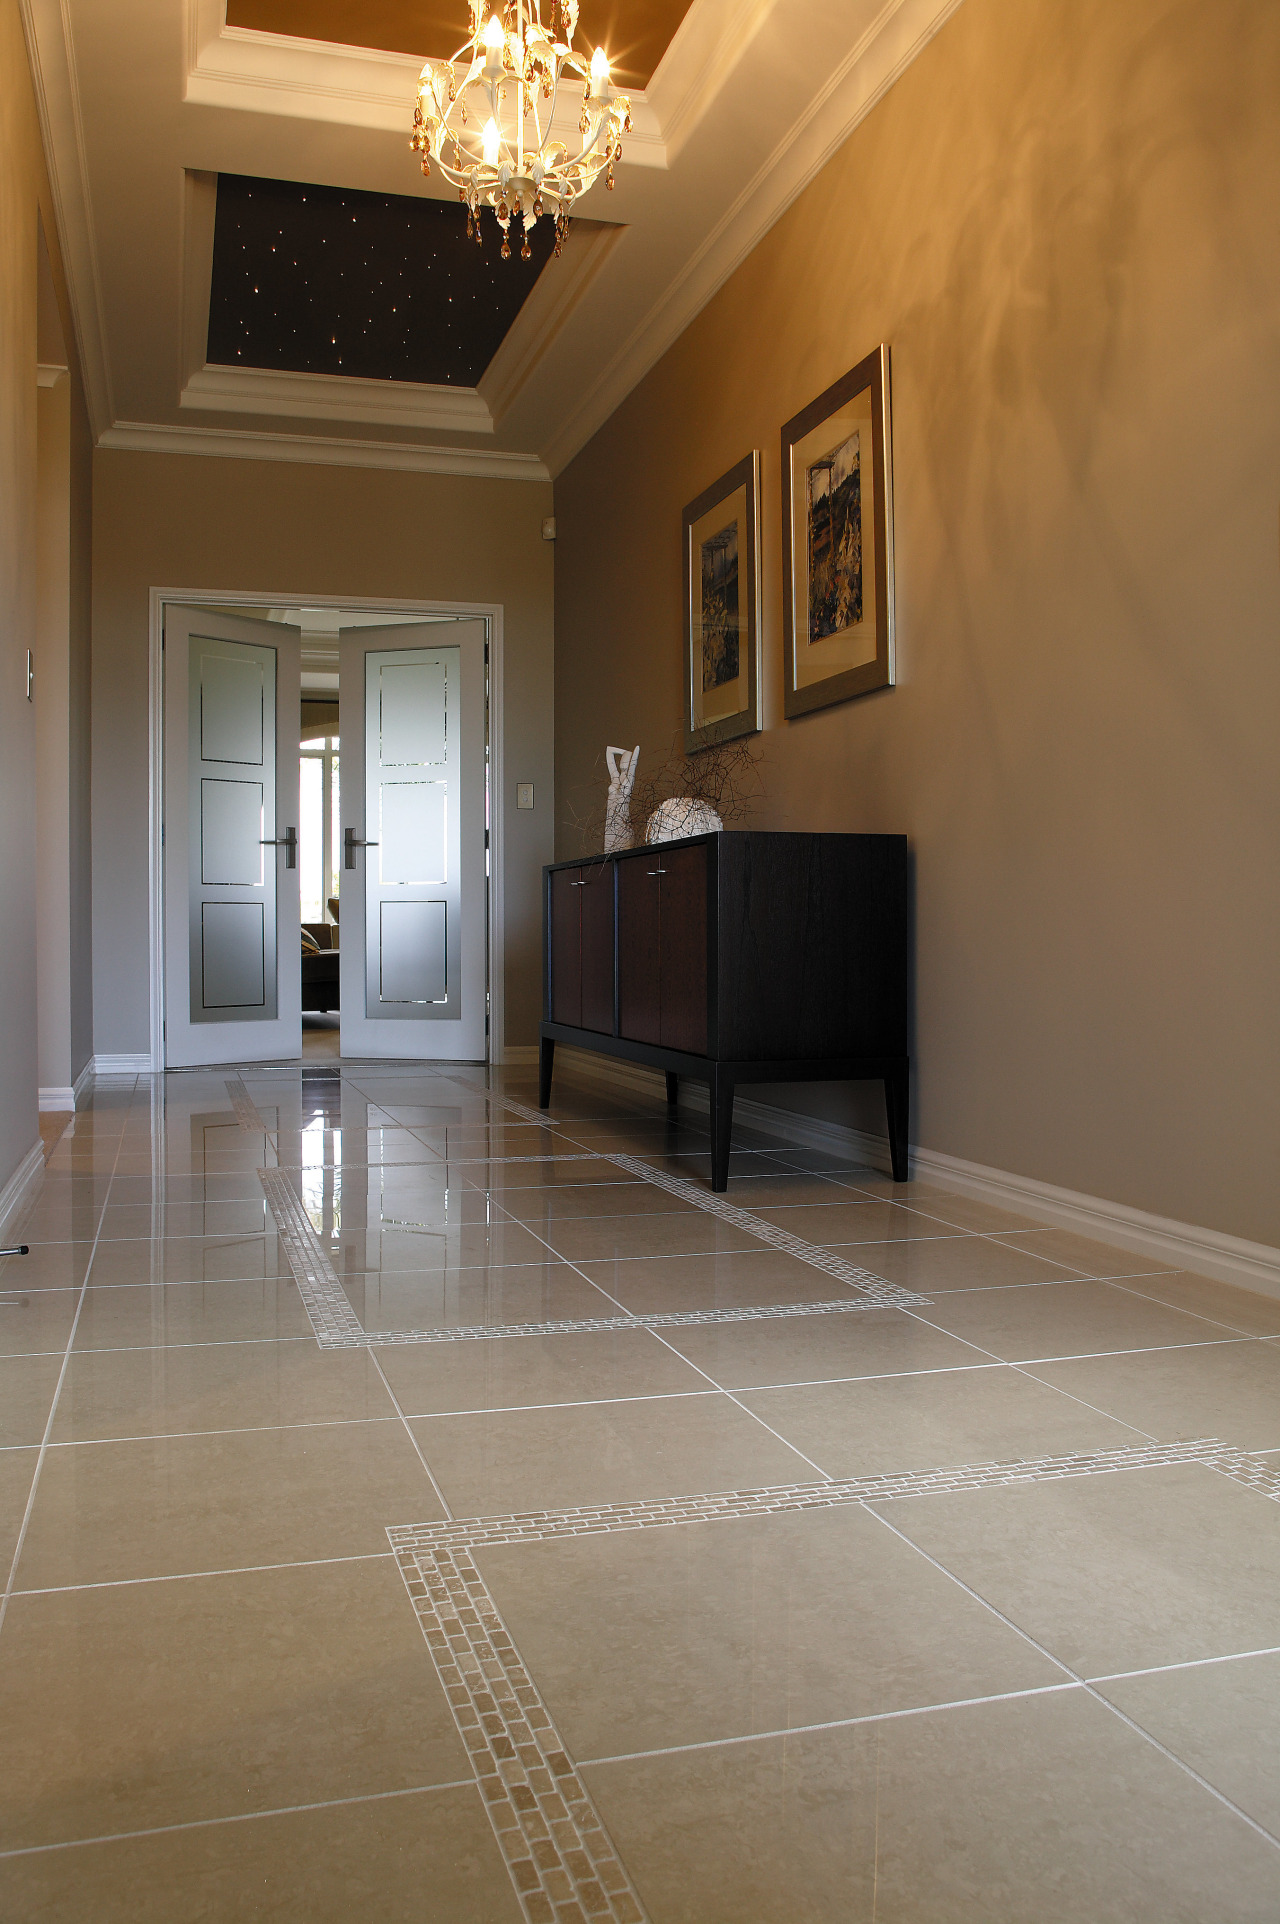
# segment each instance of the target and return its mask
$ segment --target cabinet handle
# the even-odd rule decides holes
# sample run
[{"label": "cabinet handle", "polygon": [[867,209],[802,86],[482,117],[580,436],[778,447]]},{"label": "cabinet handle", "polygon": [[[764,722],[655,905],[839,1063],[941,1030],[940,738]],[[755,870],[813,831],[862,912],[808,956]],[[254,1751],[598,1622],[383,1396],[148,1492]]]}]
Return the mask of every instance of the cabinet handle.
[{"label": "cabinet handle", "polygon": [[569,886],[573,888],[582,888],[588,885],[584,882],[580,881],[571,881]]},{"label": "cabinet handle", "polygon": [[653,871],[647,871],[646,875],[650,877],[656,877],[664,875],[667,871],[661,868]]}]

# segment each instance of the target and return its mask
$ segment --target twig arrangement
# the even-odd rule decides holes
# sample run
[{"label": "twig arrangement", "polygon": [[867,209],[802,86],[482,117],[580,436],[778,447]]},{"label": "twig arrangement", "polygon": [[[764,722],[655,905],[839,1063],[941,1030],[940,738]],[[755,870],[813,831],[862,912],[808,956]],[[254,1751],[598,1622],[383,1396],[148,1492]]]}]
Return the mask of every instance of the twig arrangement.
[{"label": "twig arrangement", "polygon": [[[642,754],[629,803],[630,840],[633,847],[644,843],[647,823],[662,802],[678,797],[702,801],[716,811],[725,827],[745,824],[764,792],[761,758],[753,742],[741,739],[707,746],[692,755],[685,755],[677,732],[669,757],[649,773]],[[595,763],[591,781],[568,793],[565,808],[571,832],[581,841],[580,853],[589,854],[602,850],[609,775],[602,752]]]}]

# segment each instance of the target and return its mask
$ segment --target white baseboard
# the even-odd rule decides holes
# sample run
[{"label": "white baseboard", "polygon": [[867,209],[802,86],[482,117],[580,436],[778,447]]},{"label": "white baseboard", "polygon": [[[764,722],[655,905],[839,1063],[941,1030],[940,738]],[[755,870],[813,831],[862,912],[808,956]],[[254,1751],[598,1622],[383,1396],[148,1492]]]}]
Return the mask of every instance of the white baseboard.
[{"label": "white baseboard", "polygon": [[94,1073],[94,1060],[91,1055],[86,1061],[75,1079],[73,1086],[73,1096],[77,1098],[91,1081]]},{"label": "white baseboard", "polygon": [[39,1109],[41,1113],[60,1113],[73,1111],[75,1106],[75,1088],[69,1085],[64,1087],[40,1087],[38,1091]]},{"label": "white baseboard", "polygon": [[152,1073],[152,1058],[150,1053],[134,1053],[95,1054],[89,1066],[93,1075],[101,1077],[146,1074]]},{"label": "white baseboard", "polygon": [[21,1211],[29,1201],[32,1191],[42,1175],[45,1167],[43,1144],[38,1139],[26,1154],[6,1183],[0,1189],[0,1241],[6,1240],[5,1232],[9,1220]]},{"label": "white baseboard", "polygon": [[517,1045],[507,1044],[503,1049],[501,1061],[504,1066],[521,1066],[536,1065],[539,1058],[539,1045]]},{"label": "white baseboard", "polygon": [[[1280,1249],[1068,1189],[913,1145],[910,1152],[912,1176],[1026,1216],[1034,1222],[1061,1227],[1165,1264],[1280,1298]],[[800,1145],[845,1156],[887,1173],[890,1167],[887,1138],[741,1097],[735,1101],[735,1116],[746,1125],[766,1129]],[[577,1079],[609,1083],[651,1096],[664,1096],[663,1076],[638,1064],[561,1046],[555,1061]],[[708,1105],[707,1085],[690,1080],[680,1084],[680,1104],[706,1112]]]}]

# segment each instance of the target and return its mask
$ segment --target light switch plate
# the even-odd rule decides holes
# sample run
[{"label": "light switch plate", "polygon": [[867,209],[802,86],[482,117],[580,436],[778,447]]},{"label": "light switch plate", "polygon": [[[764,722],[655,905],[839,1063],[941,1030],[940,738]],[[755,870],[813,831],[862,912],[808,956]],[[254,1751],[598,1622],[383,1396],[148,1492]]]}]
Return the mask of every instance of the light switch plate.
[{"label": "light switch plate", "polygon": [[519,810],[532,810],[534,806],[534,783],[518,783],[516,805]]}]

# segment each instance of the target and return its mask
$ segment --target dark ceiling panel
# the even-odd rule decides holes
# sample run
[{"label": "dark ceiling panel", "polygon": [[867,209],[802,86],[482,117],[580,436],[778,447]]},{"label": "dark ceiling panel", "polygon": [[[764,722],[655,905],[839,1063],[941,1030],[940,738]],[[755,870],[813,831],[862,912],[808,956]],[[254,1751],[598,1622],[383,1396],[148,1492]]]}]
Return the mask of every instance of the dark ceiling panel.
[{"label": "dark ceiling panel", "polygon": [[517,243],[508,261],[499,258],[500,235],[491,214],[482,221],[483,246],[466,239],[466,209],[457,203],[224,174],[218,180],[207,360],[215,364],[474,387],[509,330],[551,253],[555,235],[549,220],[537,221],[531,234],[532,260],[521,261]]},{"label": "dark ceiling panel", "polygon": [[[469,20],[467,0],[227,0],[227,25],[437,59],[451,56],[466,38]],[[687,11],[690,0],[584,0],[577,42],[589,50],[599,43],[609,54],[618,86],[645,88]],[[551,5],[543,4],[543,19],[550,22]]]}]

